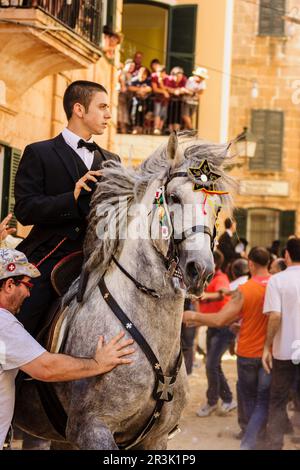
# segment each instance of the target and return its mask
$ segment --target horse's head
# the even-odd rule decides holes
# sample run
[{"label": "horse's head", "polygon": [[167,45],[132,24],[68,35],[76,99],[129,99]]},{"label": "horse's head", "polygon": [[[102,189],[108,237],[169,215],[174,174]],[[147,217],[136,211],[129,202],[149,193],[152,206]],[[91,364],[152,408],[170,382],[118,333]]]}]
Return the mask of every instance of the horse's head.
[{"label": "horse's head", "polygon": [[177,136],[173,133],[169,140],[165,157],[168,162],[168,169],[165,173],[156,191],[151,230],[153,243],[169,265],[178,257],[180,270],[188,293],[197,296],[201,295],[205,286],[210,280],[214,272],[213,252],[216,233],[216,226],[218,214],[227,191],[224,182],[224,174],[221,168],[220,150],[222,149],[223,159],[227,152],[225,147],[189,138],[184,139],[179,143]]},{"label": "horse's head", "polygon": [[[119,163],[111,161],[104,164],[103,177],[94,194],[91,204],[88,229],[84,247],[84,253],[87,260],[85,268],[88,273],[95,271],[95,282],[110,266],[112,256],[118,252],[127,253],[129,257],[143,245],[143,240],[150,242],[162,257],[171,277],[176,276],[175,268],[179,267],[188,293],[199,297],[214,271],[213,251],[216,234],[216,221],[221,204],[230,199],[226,192],[231,181],[221,169],[227,154],[226,146],[200,140],[193,134],[185,132],[179,135],[179,140],[176,134],[171,135],[167,146],[161,146],[137,169],[125,168]],[[131,264],[128,259],[125,264]]]}]

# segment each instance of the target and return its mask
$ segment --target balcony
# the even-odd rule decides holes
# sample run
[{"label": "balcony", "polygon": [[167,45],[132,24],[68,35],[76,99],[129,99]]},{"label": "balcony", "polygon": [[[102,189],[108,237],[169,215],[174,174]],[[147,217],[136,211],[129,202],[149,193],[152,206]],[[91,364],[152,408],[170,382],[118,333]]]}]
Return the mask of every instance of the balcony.
[{"label": "balcony", "polygon": [[0,0],[0,6],[8,8],[12,7],[26,9],[33,8],[37,8],[49,14],[54,18],[62,23],[67,27],[97,46],[99,46],[101,40],[102,20],[102,4],[101,0],[84,1],[76,0],[60,0],[56,1],[50,0]]},{"label": "balcony", "polygon": [[0,0],[0,48],[1,60],[0,81],[5,84],[7,106],[13,108],[15,100],[36,82],[49,75],[72,69],[86,68],[98,61],[101,56],[100,44],[102,29],[102,13],[100,0],[87,1],[77,0],[31,0]]}]

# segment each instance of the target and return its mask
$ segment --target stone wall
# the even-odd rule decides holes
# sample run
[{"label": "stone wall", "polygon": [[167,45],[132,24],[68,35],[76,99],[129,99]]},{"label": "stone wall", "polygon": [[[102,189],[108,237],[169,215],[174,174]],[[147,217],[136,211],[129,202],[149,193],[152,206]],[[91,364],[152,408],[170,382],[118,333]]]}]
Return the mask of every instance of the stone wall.
[{"label": "stone wall", "polygon": [[[230,138],[236,137],[242,131],[244,126],[251,127],[251,109],[263,109],[283,111],[285,116],[285,124],[282,167],[282,171],[273,172],[263,171],[250,171],[247,159],[240,158],[236,160],[243,164],[242,168],[235,168],[232,173],[240,180],[288,181],[289,185],[289,196],[245,195],[236,197],[236,205],[243,208],[260,207],[297,211],[297,231],[300,232],[299,204],[300,200],[300,103],[300,95],[297,91],[300,87],[300,26],[285,22],[287,36],[281,37],[258,36],[259,2],[252,2],[235,1],[233,41],[230,113]],[[254,79],[258,82],[259,95],[256,99],[252,97],[251,92]],[[300,3],[296,0],[288,0],[286,7],[287,13]]]}]

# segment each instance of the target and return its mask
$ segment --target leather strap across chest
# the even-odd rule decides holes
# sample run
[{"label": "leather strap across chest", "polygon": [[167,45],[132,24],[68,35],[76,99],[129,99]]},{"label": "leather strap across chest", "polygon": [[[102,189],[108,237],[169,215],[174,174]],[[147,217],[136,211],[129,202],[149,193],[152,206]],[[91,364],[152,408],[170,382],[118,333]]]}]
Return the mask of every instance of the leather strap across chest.
[{"label": "leather strap across chest", "polygon": [[123,449],[127,449],[131,448],[144,439],[148,434],[159,417],[164,403],[173,400],[173,390],[182,362],[183,357],[181,349],[175,365],[170,376],[164,375],[159,361],[147,341],[135,326],[133,322],[129,318],[114,299],[107,287],[103,276],[99,283],[99,289],[104,299],[118,319],[140,347],[146,356],[152,367],[155,377],[155,386],[153,392],[153,397],[156,402],[154,410],[146,425],[141,433],[129,443],[118,446]]}]

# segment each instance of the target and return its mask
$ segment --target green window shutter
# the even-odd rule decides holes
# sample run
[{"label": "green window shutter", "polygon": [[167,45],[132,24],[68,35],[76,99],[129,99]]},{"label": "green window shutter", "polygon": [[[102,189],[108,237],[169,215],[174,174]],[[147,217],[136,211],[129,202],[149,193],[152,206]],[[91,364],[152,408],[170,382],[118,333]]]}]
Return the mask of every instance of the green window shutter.
[{"label": "green window shutter", "polygon": [[19,164],[21,157],[21,152],[19,149],[13,148],[11,149],[10,170],[9,186],[8,201],[8,212],[9,212],[13,213],[13,217],[10,225],[16,227],[17,225],[17,221],[14,215],[15,198],[14,195],[15,180],[16,174]]},{"label": "green window shutter", "polygon": [[280,111],[260,110],[252,110],[252,118],[251,129],[257,139],[256,155],[250,161],[250,170],[274,170],[276,171],[281,170],[282,164],[282,153],[284,129],[284,113]]},{"label": "green window shutter", "polygon": [[234,219],[236,220],[237,228],[237,234],[238,238],[247,238],[247,219],[248,213],[247,209],[240,208],[236,208],[235,210],[234,208]]},{"label": "green window shutter", "polygon": [[5,145],[4,146],[3,172],[2,187],[1,212],[1,221],[7,215],[9,211],[8,207],[9,207],[8,203],[9,199],[10,172],[11,150],[11,148]]},{"label": "green window shutter", "polygon": [[285,34],[284,21],[281,16],[285,14],[286,6],[286,0],[260,0],[259,19],[259,35],[266,36],[284,36]]},{"label": "green window shutter", "polygon": [[195,45],[196,29],[197,9],[197,5],[180,5],[178,6],[170,7],[168,35],[168,45],[167,66],[168,72],[175,66],[179,66],[183,68],[185,73],[188,77],[191,74],[194,67]]},{"label": "green window shutter", "polygon": [[265,148],[266,128],[265,130],[266,112],[263,110],[252,110],[252,116],[251,129],[257,140],[257,144],[255,156],[250,159],[250,169],[264,170],[265,166]]},{"label": "green window shutter", "polygon": [[110,27],[113,31],[115,31],[116,25],[116,0],[107,0],[107,7],[106,22],[105,24]]},{"label": "green window shutter", "polygon": [[295,234],[295,229],[296,215],[295,211],[281,211],[280,214],[280,232],[279,236],[281,243],[282,248],[286,243],[289,236]]},{"label": "green window shutter", "polygon": [[[3,172],[2,191],[1,214],[1,220],[9,213],[14,213],[14,207],[15,203],[14,194],[14,186],[16,173],[19,163],[21,156],[21,151],[18,149],[4,146],[4,157]],[[15,227],[17,226],[17,221],[14,215],[10,223],[10,226]]]}]

